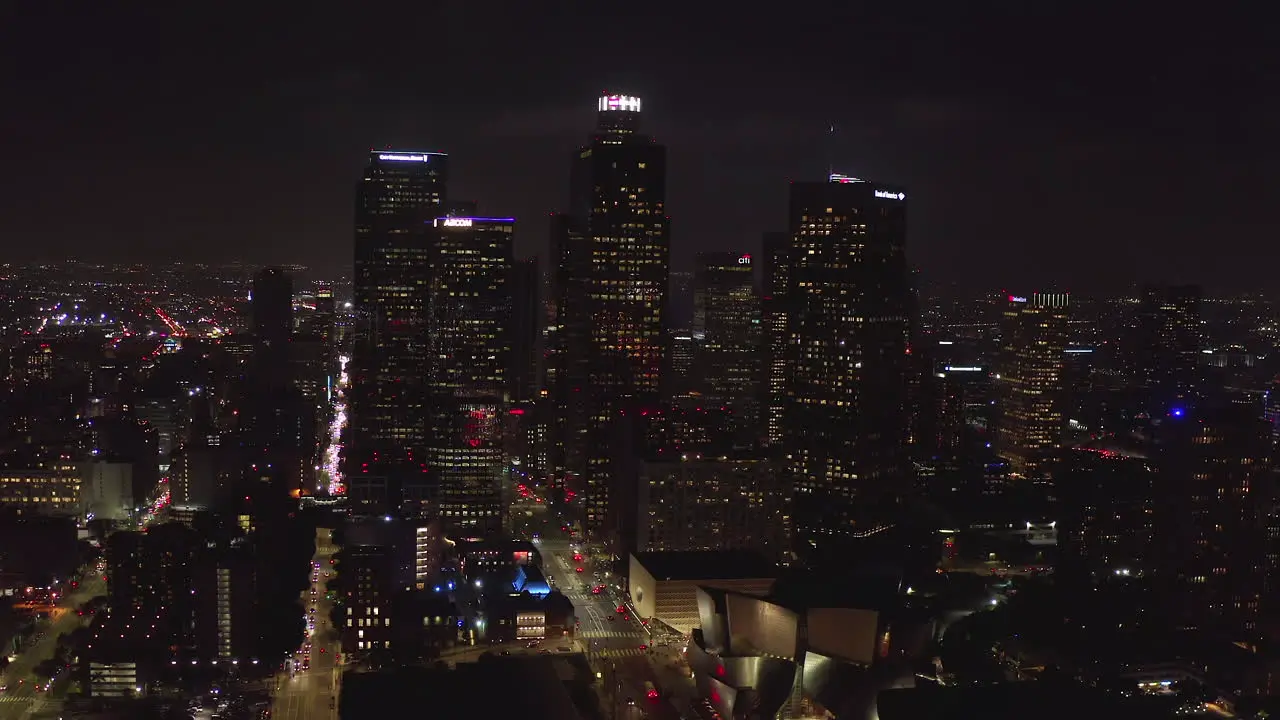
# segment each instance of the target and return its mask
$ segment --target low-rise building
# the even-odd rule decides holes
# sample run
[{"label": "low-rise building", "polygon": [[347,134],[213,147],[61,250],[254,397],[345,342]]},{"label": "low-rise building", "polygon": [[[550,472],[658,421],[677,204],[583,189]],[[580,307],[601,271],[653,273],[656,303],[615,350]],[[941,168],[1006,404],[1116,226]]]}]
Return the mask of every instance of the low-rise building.
[{"label": "low-rise building", "polygon": [[33,460],[29,461],[13,460],[0,463],[0,507],[11,509],[21,514],[74,516],[80,511],[82,482],[80,469],[76,463],[64,456],[45,460]]},{"label": "low-rise building", "polygon": [[769,595],[777,577],[775,568],[756,552],[738,550],[733,551],[677,552],[636,553],[630,556],[627,591],[636,616],[656,630],[655,623],[659,623],[682,635],[688,635],[699,623],[697,591],[700,586],[759,596]]}]

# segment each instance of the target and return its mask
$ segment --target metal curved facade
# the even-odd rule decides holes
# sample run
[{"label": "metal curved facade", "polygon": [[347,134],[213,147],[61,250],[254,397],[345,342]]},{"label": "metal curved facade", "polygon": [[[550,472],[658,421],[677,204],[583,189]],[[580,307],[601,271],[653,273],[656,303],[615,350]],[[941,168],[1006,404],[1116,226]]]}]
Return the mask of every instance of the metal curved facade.
[{"label": "metal curved facade", "polygon": [[[886,684],[882,676],[894,662],[873,669],[873,661],[888,655],[888,631],[881,629],[877,612],[861,610],[821,609],[801,613],[761,598],[699,587],[697,602],[702,626],[693,632],[686,654],[699,691],[723,717],[746,720],[798,717],[804,704],[817,704],[841,717],[867,717],[874,714],[875,691]],[[817,644],[840,652],[811,650],[806,639],[813,630],[822,635]]]}]

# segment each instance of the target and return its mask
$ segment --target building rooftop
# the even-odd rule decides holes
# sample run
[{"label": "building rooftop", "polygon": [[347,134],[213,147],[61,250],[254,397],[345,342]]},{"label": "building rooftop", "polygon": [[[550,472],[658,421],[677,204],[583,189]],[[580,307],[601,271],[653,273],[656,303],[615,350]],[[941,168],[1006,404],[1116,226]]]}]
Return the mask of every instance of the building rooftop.
[{"label": "building rooftop", "polygon": [[877,699],[878,715],[882,720],[947,720],[982,716],[994,719],[1035,717],[1047,720],[1082,720],[1086,718],[1121,717],[1137,720],[1172,717],[1171,708],[1144,698],[1123,698],[1109,695],[1097,689],[1064,682],[1021,682],[979,687],[921,687],[914,689],[893,689],[880,692]]},{"label": "building rooftop", "polygon": [[444,720],[519,716],[523,720],[594,720],[590,708],[595,702],[590,671],[580,656],[540,657],[497,657],[473,663],[459,663],[454,670],[444,669],[407,668],[367,673],[347,672],[343,678],[339,717],[345,720],[387,717],[387,708],[417,708],[423,715]]},{"label": "building rooftop", "polygon": [[658,580],[713,580],[747,578],[775,578],[777,574],[776,568],[756,552],[745,550],[726,550],[721,551],[663,552],[641,552],[633,555],[637,562]]}]

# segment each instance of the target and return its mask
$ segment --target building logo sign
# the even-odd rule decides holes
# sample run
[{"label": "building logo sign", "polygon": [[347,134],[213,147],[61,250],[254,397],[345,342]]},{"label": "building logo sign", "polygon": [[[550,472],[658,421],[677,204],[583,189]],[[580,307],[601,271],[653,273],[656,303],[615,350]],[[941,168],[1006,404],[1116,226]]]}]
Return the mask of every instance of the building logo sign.
[{"label": "building logo sign", "polygon": [[1010,295],[1007,300],[1012,303],[1027,303],[1027,298],[1023,296],[1018,296]]},{"label": "building logo sign", "polygon": [[738,258],[738,265],[751,265],[751,255],[744,255]]},{"label": "building logo sign", "polygon": [[601,97],[598,102],[598,110],[602,112],[607,111],[641,112],[641,101],[640,97],[620,95],[610,95]]},{"label": "building logo sign", "polygon": [[386,153],[378,155],[378,159],[382,161],[403,162],[420,162],[424,163],[429,162],[430,155],[424,154],[405,154]]},{"label": "building logo sign", "polygon": [[882,190],[874,190],[874,196],[878,198],[888,199],[901,201],[905,199],[905,193],[899,192],[893,192]]},{"label": "building logo sign", "polygon": [[473,218],[445,218],[441,224],[445,227],[473,227]]}]

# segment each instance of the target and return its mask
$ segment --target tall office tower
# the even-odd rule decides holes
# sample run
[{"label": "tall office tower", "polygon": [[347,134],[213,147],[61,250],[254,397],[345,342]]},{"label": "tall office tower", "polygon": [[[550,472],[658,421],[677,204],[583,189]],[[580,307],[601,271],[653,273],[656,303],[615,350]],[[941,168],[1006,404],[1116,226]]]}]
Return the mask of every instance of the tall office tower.
[{"label": "tall office tower", "polygon": [[779,444],[782,437],[783,417],[787,394],[787,369],[786,350],[789,339],[787,298],[791,264],[790,255],[790,238],[786,232],[765,233],[763,241],[762,306],[763,327],[766,340],[763,356],[767,364],[762,390],[766,440],[771,446]]},{"label": "tall office tower", "polygon": [[292,280],[288,272],[281,268],[266,268],[256,273],[253,278],[251,308],[253,333],[261,341],[268,344],[282,346],[287,343],[292,331],[293,324],[292,301],[293,287]]},{"label": "tall office tower", "polygon": [[[559,236],[561,272],[586,273],[567,280],[560,299],[581,283],[586,295],[585,309],[563,308],[557,327],[562,345],[587,340],[586,348],[566,349],[567,356],[586,358],[586,383],[570,377],[556,379],[562,393],[585,394],[586,426],[566,426],[562,444],[581,443],[581,448],[565,448],[565,456],[583,458],[579,467],[565,467],[584,498],[584,530],[590,541],[616,541],[617,512],[627,512],[610,506],[612,488],[610,448],[614,422],[625,409],[652,405],[657,401],[663,361],[669,278],[669,224],[665,212],[665,147],[638,133],[641,99],[629,96],[611,95],[599,98],[597,128],[588,145],[580,149],[572,166],[570,220]],[[573,398],[560,398],[558,405],[573,404]]]},{"label": "tall office tower", "polygon": [[667,376],[664,380],[663,404],[688,409],[695,407],[701,402],[700,393],[700,384],[694,376],[701,343],[690,329],[676,329],[671,332],[668,350],[668,365]]},{"label": "tall office tower", "polygon": [[555,307],[548,329],[547,340],[551,355],[548,365],[548,388],[552,405],[550,466],[552,486],[563,489],[566,483],[579,484],[586,471],[586,452],[590,413],[589,404],[590,370],[592,317],[589,305],[589,283],[592,258],[590,240],[568,214],[557,214],[551,220],[551,254],[557,261],[550,278]]},{"label": "tall office tower", "polygon": [[1068,343],[1068,314],[1069,296],[1064,293],[1034,293],[1029,296],[1009,295],[1002,319],[1001,346],[996,369],[997,420],[996,425],[996,453],[1009,462],[1011,476],[1035,479],[1045,474],[1061,444],[1066,421],[1063,410],[1064,352]]},{"label": "tall office tower", "polygon": [[427,451],[424,455],[430,486],[427,509],[437,512],[447,531],[467,537],[481,537],[502,531],[502,487],[506,467],[500,428],[508,400],[512,345],[510,329],[514,218],[448,217],[434,219],[429,251],[430,281],[427,304],[429,353]]},{"label": "tall office tower", "polygon": [[512,322],[510,382],[510,394],[513,401],[525,402],[535,400],[542,389],[538,371],[541,364],[541,337],[545,315],[542,303],[542,283],[540,265],[537,255],[515,262],[511,276]]},{"label": "tall office tower", "polygon": [[445,203],[448,165],[447,154],[397,151],[372,151],[361,181],[356,187],[354,280],[353,291],[356,318],[350,377],[348,430],[343,452],[344,475],[355,485],[383,488],[374,504],[397,506],[403,488],[420,499],[423,479],[420,464],[426,445],[426,375],[429,365],[427,297],[430,267],[426,231]]},{"label": "tall office tower", "polygon": [[699,253],[695,273],[694,304],[694,336],[702,335],[701,353],[697,359],[698,389],[705,404],[725,408],[731,418],[728,430],[738,444],[753,445],[759,443],[759,380],[762,367],[760,351],[761,324],[759,299],[754,288],[752,255],[738,252]]},{"label": "tall office tower", "polygon": [[790,193],[791,264],[788,282],[788,387],[781,438],[782,452],[793,483],[794,542],[801,561],[839,552],[853,542],[891,528],[899,518],[903,490],[911,485],[911,467],[907,443],[907,374],[910,290],[905,252],[906,196],[899,188],[833,174],[828,182],[793,182]]},{"label": "tall office tower", "polygon": [[332,351],[334,346],[336,317],[336,304],[334,296],[332,283],[325,281],[317,281],[314,288],[315,310],[310,328],[320,339],[323,344]]},{"label": "tall office tower", "polygon": [[1161,608],[1172,613],[1178,626],[1200,628],[1240,639],[1256,637],[1268,584],[1276,581],[1268,556],[1275,548],[1268,543],[1268,514],[1275,510],[1275,494],[1272,484],[1270,426],[1249,407],[1229,406],[1221,408],[1175,409],[1166,414],[1158,431],[1159,494],[1154,502]]},{"label": "tall office tower", "polygon": [[1200,390],[1199,364],[1204,343],[1200,307],[1202,292],[1200,286],[1150,286],[1143,289],[1138,308],[1136,336],[1132,338],[1132,365],[1137,385],[1145,391],[1148,411],[1161,416],[1172,407],[1193,404]]}]

